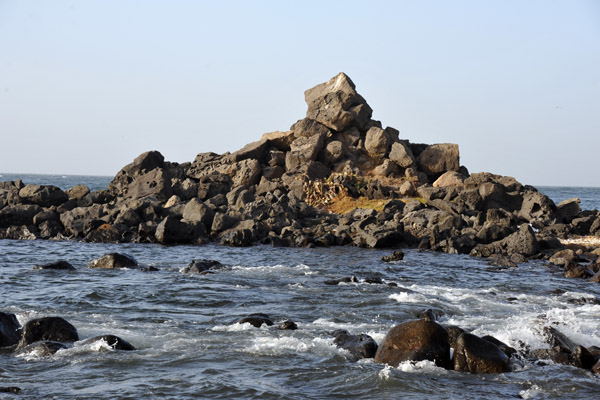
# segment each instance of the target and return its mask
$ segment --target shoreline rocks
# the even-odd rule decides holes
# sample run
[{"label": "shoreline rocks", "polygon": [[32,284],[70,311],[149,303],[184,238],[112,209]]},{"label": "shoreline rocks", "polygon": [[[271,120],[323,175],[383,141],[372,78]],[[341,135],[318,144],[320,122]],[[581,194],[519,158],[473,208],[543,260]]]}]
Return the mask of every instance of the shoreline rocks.
[{"label": "shoreline rocks", "polygon": [[[118,172],[106,190],[92,191],[81,184],[65,191],[51,185],[27,185],[20,181],[0,182],[0,238],[70,240],[109,243],[138,242],[170,245],[215,242],[230,246],[247,246],[260,243],[276,246],[298,246],[305,247],[351,245],[372,248],[412,248],[485,257],[505,256],[509,259],[548,258],[568,247],[557,240],[580,236],[600,237],[600,212],[580,209],[578,198],[566,200],[557,205],[533,187],[521,184],[513,178],[489,173],[471,173],[461,164],[458,145],[449,143],[435,144],[412,143],[397,130],[372,119],[372,110],[346,74],[340,73],[328,81],[305,91],[307,114],[286,131],[273,132],[233,153],[199,153],[191,163],[166,162],[160,152],[152,150],[141,154]],[[566,276],[600,281],[599,256],[590,254],[597,244],[569,263],[560,262]],[[328,206],[343,198],[357,201],[362,198],[375,204],[378,211],[364,208],[348,209],[333,214]]]}]

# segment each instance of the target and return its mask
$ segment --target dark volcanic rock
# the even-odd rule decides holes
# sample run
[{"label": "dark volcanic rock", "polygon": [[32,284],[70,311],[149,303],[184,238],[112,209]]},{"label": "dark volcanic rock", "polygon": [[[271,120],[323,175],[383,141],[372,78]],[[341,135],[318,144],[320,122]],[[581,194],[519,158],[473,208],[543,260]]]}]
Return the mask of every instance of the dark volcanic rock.
[{"label": "dark volcanic rock", "polygon": [[508,356],[494,344],[469,333],[463,333],[457,340],[454,355],[454,370],[459,371],[468,372],[476,374],[495,373],[502,373],[508,371]]},{"label": "dark volcanic rock", "polygon": [[44,207],[57,206],[69,200],[69,198],[66,193],[56,186],[48,185],[41,185],[29,184],[19,190],[19,195],[24,203],[35,204]]},{"label": "dark volcanic rock", "polygon": [[290,320],[286,320],[279,324],[278,329],[283,330],[297,330],[298,328],[297,324],[294,321]]},{"label": "dark volcanic rock", "polygon": [[370,336],[366,334],[350,335],[347,330],[340,329],[330,333],[334,338],[334,344],[338,347],[347,350],[354,358],[356,360],[364,358],[372,358],[374,357],[378,347],[374,339]]},{"label": "dark volcanic rock", "polygon": [[76,270],[74,266],[68,262],[63,260],[59,260],[61,261],[58,261],[46,264],[36,265],[32,268],[35,270],[71,270],[69,271]]},{"label": "dark volcanic rock", "polygon": [[0,347],[12,346],[18,343],[21,337],[21,327],[15,315],[10,313],[0,312]]},{"label": "dark volcanic rock", "polygon": [[120,350],[129,351],[136,350],[135,347],[125,340],[117,336],[113,335],[102,335],[87,339],[81,342],[82,345],[90,344],[98,341],[102,341],[106,343],[109,348],[113,350]]},{"label": "dark volcanic rock", "polygon": [[379,347],[375,356],[375,362],[384,363],[396,367],[403,361],[409,360],[414,361],[428,360],[433,361],[439,366],[445,368],[449,368],[451,364],[450,357],[450,349],[447,332],[443,327],[435,322],[422,320],[410,321],[397,325],[390,330]]},{"label": "dark volcanic rock", "polygon": [[224,267],[221,263],[215,260],[203,259],[198,260],[193,260],[186,266],[182,272],[187,274],[196,273],[202,274],[208,271],[216,270],[220,269]]},{"label": "dark volcanic rock", "polygon": [[238,321],[239,324],[248,323],[257,328],[260,328],[263,324],[269,326],[275,325],[268,315],[260,313],[255,313],[247,316],[243,318]]},{"label": "dark volcanic rock", "polygon": [[113,269],[128,268],[137,267],[137,262],[131,257],[127,255],[118,253],[109,253],[97,259],[92,260],[88,264],[88,268]]},{"label": "dark volcanic rock", "polygon": [[32,225],[34,216],[41,212],[42,208],[37,205],[14,205],[5,207],[0,210],[0,228],[5,228],[15,226]]},{"label": "dark volcanic rock", "polygon": [[17,350],[38,341],[53,341],[71,343],[79,340],[79,337],[76,328],[67,321],[60,317],[46,317],[30,320],[24,325],[21,339],[17,346]]},{"label": "dark volcanic rock", "polygon": [[191,225],[181,221],[177,218],[172,216],[168,216],[156,227],[155,237],[158,242],[164,244],[191,243],[197,237],[196,230],[199,225]]}]

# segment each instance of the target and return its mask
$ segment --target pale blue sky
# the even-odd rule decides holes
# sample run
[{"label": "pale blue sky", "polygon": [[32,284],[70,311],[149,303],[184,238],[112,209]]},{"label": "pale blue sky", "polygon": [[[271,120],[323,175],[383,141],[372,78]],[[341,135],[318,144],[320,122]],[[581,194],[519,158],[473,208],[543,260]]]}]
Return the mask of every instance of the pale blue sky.
[{"label": "pale blue sky", "polygon": [[168,161],[192,161],[197,153],[234,151],[269,131],[286,130],[306,113],[303,91],[344,70],[374,110],[374,118],[400,130],[400,137],[421,143],[459,143],[462,163],[472,172],[486,171],[513,176],[525,184],[600,186],[600,1],[201,1],[58,1],[0,0],[0,172],[113,175],[140,153],[153,149],[160,150]]}]

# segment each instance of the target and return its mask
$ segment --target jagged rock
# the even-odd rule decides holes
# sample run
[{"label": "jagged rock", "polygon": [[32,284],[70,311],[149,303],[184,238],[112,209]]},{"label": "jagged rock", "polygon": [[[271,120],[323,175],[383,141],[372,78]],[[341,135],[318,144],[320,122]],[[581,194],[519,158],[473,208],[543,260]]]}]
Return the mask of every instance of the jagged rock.
[{"label": "jagged rock", "polygon": [[84,197],[90,193],[90,189],[86,185],[80,184],[72,187],[65,192],[67,195],[69,199],[73,199],[78,200]]},{"label": "jagged rock", "polygon": [[65,232],[75,238],[84,236],[90,230],[86,230],[86,224],[89,224],[93,220],[100,220],[105,214],[103,207],[97,203],[89,207],[77,207],[70,211],[63,212],[60,216],[60,220],[65,229]]},{"label": "jagged rock", "polygon": [[191,223],[202,223],[206,229],[211,228],[215,214],[213,210],[197,198],[194,198],[187,203],[183,211],[183,221]]},{"label": "jagged rock", "polygon": [[457,338],[454,356],[454,369],[457,371],[468,372],[476,374],[497,373],[509,372],[507,355],[498,348],[495,344],[468,333],[464,333]]},{"label": "jagged rock", "polygon": [[459,336],[460,337],[464,332],[465,334],[465,330],[457,326],[451,325],[449,326],[445,326],[444,328],[446,329],[448,336],[449,344],[451,348],[456,348],[456,342]]},{"label": "jagged rock", "polygon": [[326,145],[325,149],[322,150],[320,157],[321,161],[326,165],[332,165],[339,161],[344,155],[344,144],[340,141],[332,141]]},{"label": "jagged rock", "polygon": [[181,221],[177,218],[172,216],[168,216],[156,227],[155,237],[158,242],[162,244],[192,243],[197,237],[203,235],[202,231],[198,232],[200,225],[191,225]]},{"label": "jagged rock", "polygon": [[549,262],[555,265],[565,268],[570,264],[575,262],[579,260],[579,257],[576,255],[574,250],[570,249],[564,249],[556,252],[550,257]]},{"label": "jagged rock", "polygon": [[[290,127],[294,140],[303,137],[307,138],[316,135],[327,137],[331,135],[331,131],[324,125],[312,119],[308,118],[303,119],[298,121]],[[288,151],[291,149],[291,143],[290,141],[289,148],[285,150]]]},{"label": "jagged rock", "polygon": [[12,346],[18,343],[21,337],[21,327],[15,315],[11,313],[0,312],[0,348],[3,347]]},{"label": "jagged rock", "polygon": [[221,263],[215,260],[202,259],[200,260],[193,260],[186,266],[182,272],[186,274],[198,273],[201,274],[205,273],[208,271],[220,269],[224,267]]},{"label": "jagged rock", "polygon": [[414,184],[410,181],[406,181],[401,184],[401,185],[399,189],[399,194],[402,196],[406,197],[410,197],[414,195],[415,193],[415,189]]},{"label": "jagged rock", "polygon": [[579,198],[571,198],[560,202],[557,206],[557,211],[564,221],[569,222],[573,220],[581,211],[580,204],[581,202]]},{"label": "jagged rock", "polygon": [[68,343],[78,341],[79,337],[76,328],[67,321],[60,317],[44,317],[30,320],[24,325],[21,338],[17,346],[17,350],[38,341],[54,341]]},{"label": "jagged rock", "polygon": [[265,160],[266,152],[269,146],[269,141],[263,138],[261,140],[247,144],[241,149],[237,151],[232,154],[232,158],[234,162],[239,162],[243,160],[250,159],[261,161]]},{"label": "jagged rock", "polygon": [[11,226],[4,229],[0,229],[0,238],[4,239],[23,240],[36,240],[37,236],[26,226],[22,225],[23,226]]},{"label": "jagged rock", "polygon": [[403,361],[415,361],[428,360],[433,361],[439,366],[445,368],[449,368],[451,364],[450,357],[450,349],[447,332],[443,327],[435,322],[422,320],[410,321],[397,325],[390,330],[379,347],[374,358],[375,362],[388,364],[395,368]]},{"label": "jagged rock", "polygon": [[272,320],[270,319],[268,315],[261,313],[254,313],[247,316],[243,318],[238,321],[239,324],[248,323],[257,328],[260,328],[263,324],[267,326],[273,326],[274,324]]},{"label": "jagged rock", "polygon": [[81,345],[85,345],[100,341],[104,341],[112,350],[132,351],[137,349],[127,341],[117,336],[113,335],[102,335],[87,339],[81,342]]},{"label": "jagged rock", "polygon": [[41,212],[42,208],[37,205],[19,205],[6,206],[0,210],[0,228],[7,228],[13,226],[32,225],[34,216]]},{"label": "jagged rock", "polygon": [[272,146],[276,149],[280,151],[289,151],[290,149],[291,142],[295,139],[293,131],[282,132],[278,131],[266,133],[262,136],[261,140],[266,140]]},{"label": "jagged rock", "polygon": [[315,161],[324,144],[325,135],[321,134],[317,134],[309,137],[301,137],[292,142],[290,151],[286,155],[285,163],[287,171],[291,171],[310,161]]},{"label": "jagged rock", "polygon": [[57,187],[52,185],[44,185],[28,184],[19,190],[19,195],[24,203],[35,204],[44,207],[57,206],[69,200],[67,194]]},{"label": "jagged rock", "polygon": [[136,260],[129,256],[124,254],[118,253],[109,253],[97,259],[92,260],[88,264],[88,268],[109,269],[116,269],[137,267],[138,265]]},{"label": "jagged rock", "polygon": [[220,243],[224,245],[238,247],[244,247],[252,245],[256,240],[257,235],[253,230],[240,227],[236,227],[223,232],[220,236]]},{"label": "jagged rock", "polygon": [[77,269],[73,266],[73,265],[66,261],[62,260],[59,261],[45,264],[37,265],[36,265],[32,268],[35,270],[68,270],[72,271]]},{"label": "jagged rock", "polygon": [[339,132],[350,126],[359,116],[361,121],[365,121],[365,115],[370,114],[370,108],[360,107],[355,107],[367,103],[356,93],[354,84],[346,74],[340,73],[327,82],[318,85],[309,90],[305,91],[305,99],[308,106],[307,117],[312,119],[334,130]]},{"label": "jagged rock", "polygon": [[517,232],[513,233],[507,237],[503,239],[486,245],[482,244],[476,246],[470,253],[473,256],[488,257],[495,253],[500,253],[506,255],[520,254],[526,256],[531,256],[537,253],[539,248],[539,244],[531,227],[526,224],[522,224]]},{"label": "jagged rock", "polygon": [[232,177],[232,181],[233,185],[238,186],[251,186],[257,184],[260,178],[261,172],[261,165],[259,161],[255,159],[245,159],[235,164],[235,171]]},{"label": "jagged rock", "polygon": [[403,168],[410,168],[414,166],[415,162],[415,158],[409,145],[408,141],[400,141],[392,144],[391,149],[389,155],[389,159],[395,163],[399,166]]},{"label": "jagged rock", "polygon": [[373,358],[377,350],[377,344],[373,338],[366,334],[351,335],[347,330],[339,329],[331,333],[334,338],[334,344],[338,347],[347,350],[352,355],[355,360],[366,358]]},{"label": "jagged rock", "polygon": [[555,219],[557,215],[557,209],[554,203],[544,194],[537,192],[528,192],[523,195],[523,200],[521,208],[519,212],[519,217],[531,223],[537,222],[543,225],[547,225]]}]

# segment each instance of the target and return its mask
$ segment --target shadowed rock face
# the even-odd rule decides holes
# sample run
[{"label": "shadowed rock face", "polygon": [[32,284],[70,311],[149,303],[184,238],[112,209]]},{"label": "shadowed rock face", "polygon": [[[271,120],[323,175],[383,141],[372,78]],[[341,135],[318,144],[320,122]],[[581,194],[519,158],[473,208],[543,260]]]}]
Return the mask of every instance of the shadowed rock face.
[{"label": "shadowed rock face", "polygon": [[17,346],[17,350],[38,341],[52,341],[66,343],[74,342],[79,340],[79,337],[76,328],[67,321],[59,317],[46,317],[42,318],[39,318],[28,321],[23,328],[22,336]]},{"label": "shadowed rock face", "polygon": [[457,371],[468,372],[476,374],[501,373],[509,371],[508,364],[508,356],[494,344],[469,333],[463,333],[457,339],[454,352],[454,369]]},{"label": "shadowed rock face", "polygon": [[427,360],[435,362],[439,366],[445,368],[449,368],[451,364],[450,357],[450,349],[447,332],[442,326],[432,321],[419,320],[415,321],[409,321],[393,327],[388,333],[379,347],[374,358],[375,362],[384,363],[396,367],[403,361],[418,361]]},{"label": "shadowed rock face", "polygon": [[8,313],[0,312],[0,347],[12,346],[18,343],[21,337],[21,327],[15,315]]}]

